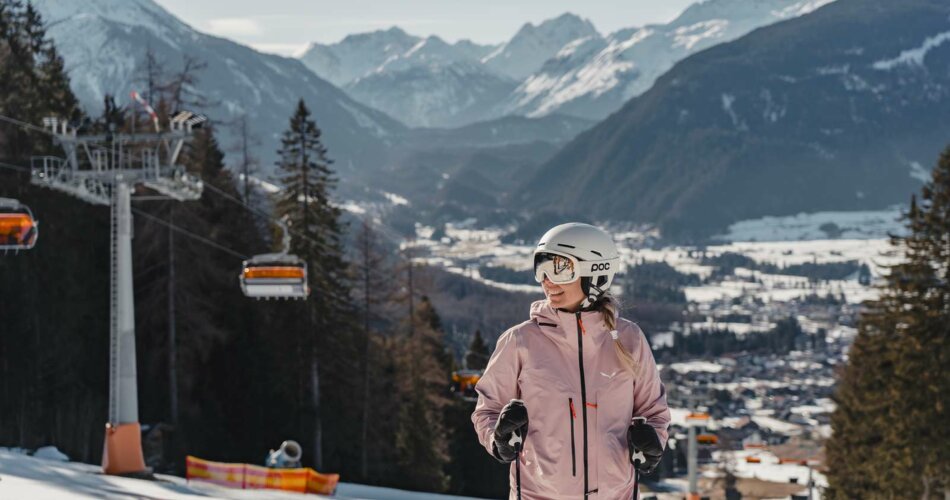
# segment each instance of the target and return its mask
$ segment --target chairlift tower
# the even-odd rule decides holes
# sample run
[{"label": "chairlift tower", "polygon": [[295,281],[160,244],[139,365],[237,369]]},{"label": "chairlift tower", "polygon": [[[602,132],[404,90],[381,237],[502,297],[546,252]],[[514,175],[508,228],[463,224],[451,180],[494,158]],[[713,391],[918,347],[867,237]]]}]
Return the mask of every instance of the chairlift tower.
[{"label": "chairlift tower", "polygon": [[[108,474],[147,474],[142,451],[138,409],[135,346],[134,298],[131,243],[133,228],[130,202],[132,190],[139,184],[152,189],[165,197],[179,201],[198,200],[204,188],[200,179],[187,173],[177,162],[185,142],[189,140],[194,129],[199,128],[206,117],[188,112],[180,112],[170,119],[170,130],[161,132],[156,114],[144,103],[156,127],[154,132],[93,134],[81,135],[64,121],[56,118],[44,118],[44,127],[52,133],[54,142],[65,151],[65,158],[45,156],[32,158],[32,183],[67,193],[89,203],[111,207],[110,228],[111,260],[110,289],[110,373],[109,404],[103,456],[103,471]],[[134,92],[132,97],[142,102]]]}]

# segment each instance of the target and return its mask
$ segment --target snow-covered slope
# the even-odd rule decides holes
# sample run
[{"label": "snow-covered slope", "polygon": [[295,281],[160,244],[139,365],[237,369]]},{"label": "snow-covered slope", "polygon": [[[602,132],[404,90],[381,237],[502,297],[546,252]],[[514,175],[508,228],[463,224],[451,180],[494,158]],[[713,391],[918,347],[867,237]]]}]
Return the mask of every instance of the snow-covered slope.
[{"label": "snow-covered slope", "polygon": [[544,61],[555,55],[565,44],[577,38],[600,37],[590,22],[571,14],[565,14],[537,25],[525,24],[507,43],[497,46],[479,45],[466,40],[450,44],[437,37],[420,38],[409,35],[397,28],[349,36],[333,45],[312,44],[300,59],[316,74],[344,88],[356,99],[365,104],[383,111],[409,125],[454,127],[502,116],[504,110],[499,107],[524,78],[541,68]]},{"label": "snow-covered slope", "polygon": [[[180,477],[160,475],[153,481],[103,475],[99,466],[88,464],[56,461],[33,457],[16,451],[0,449],[0,498],[6,499],[69,500],[78,500],[110,498],[140,498],[173,500],[222,499],[299,500],[305,498],[300,493],[271,490],[244,490],[227,488],[200,482],[189,482]],[[356,500],[463,500],[468,497],[440,495],[344,483],[340,483],[333,498]],[[306,498],[327,498],[319,495],[307,495]]]},{"label": "snow-covered slope", "polygon": [[322,44],[312,43],[299,59],[319,76],[338,86],[342,86],[378,68],[391,58],[398,57],[416,45],[421,39],[406,33],[397,27],[393,27],[388,30],[349,35],[336,44]]},{"label": "snow-covered slope", "polygon": [[407,65],[404,69],[374,72],[347,85],[346,89],[354,98],[367,105],[380,110],[413,127],[457,127],[497,117],[493,112],[494,105],[506,98],[516,86],[516,82],[489,72],[475,61],[435,62],[415,64],[399,59],[394,65]]},{"label": "snow-covered slope", "polygon": [[716,44],[735,39],[759,27],[810,12],[833,0],[705,0],[692,5],[669,24],[623,29],[603,38],[596,36],[574,40],[560,49],[539,71],[527,77],[513,93],[504,107],[504,112],[534,116],[541,116],[555,111],[591,119],[601,119],[616,110],[626,101],[650,88],[657,78],[686,56]]},{"label": "snow-covered slope", "polygon": [[314,44],[300,59],[317,74],[345,88],[356,100],[385,112],[412,126],[457,126],[512,114],[536,117],[556,112],[599,121],[616,110],[626,101],[650,88],[657,78],[686,56],[722,42],[736,39],[758,27],[805,14],[834,0],[699,0],[669,24],[627,28],[603,37],[589,21],[568,13],[536,25],[527,22],[509,41],[496,47],[478,45],[464,40],[451,45],[434,36],[424,39],[409,35],[397,28],[349,36],[337,44],[327,45]]},{"label": "snow-covered slope", "polygon": [[266,167],[274,158],[279,139],[298,100],[303,97],[320,127],[325,129],[325,139],[332,157],[344,175],[347,170],[378,163],[384,153],[386,140],[405,129],[400,123],[349,98],[345,93],[313,74],[298,60],[260,53],[231,41],[201,33],[174,17],[151,0],[32,0],[47,23],[49,33],[63,57],[71,79],[71,85],[87,112],[94,115],[101,111],[105,93],[116,95],[119,104],[127,104],[129,90],[143,90],[145,75],[141,68],[147,49],[151,49],[167,72],[173,73],[182,67],[183,57],[187,55],[207,64],[207,68],[199,72],[196,90],[211,104],[203,111],[218,122],[222,146],[228,148],[233,142],[227,123],[245,113],[252,119],[252,130],[261,140],[259,152]]},{"label": "snow-covered slope", "polygon": [[358,101],[385,112],[411,126],[456,126],[495,117],[487,112],[518,86],[516,82],[491,71],[478,61],[495,47],[479,45],[466,40],[450,44],[436,36],[421,38],[408,35],[397,27],[387,30],[348,36],[340,42],[330,45],[313,44],[300,58],[312,71],[344,88]]},{"label": "snow-covered slope", "polygon": [[301,61],[317,74],[344,88],[358,101],[385,112],[411,126],[457,126],[493,117],[488,110],[503,99],[517,86],[516,82],[493,72],[478,61],[495,47],[480,45],[464,40],[451,44],[436,36],[421,38],[409,35],[397,28],[349,36],[337,43],[330,45],[313,44],[301,57]]},{"label": "snow-covered slope", "polygon": [[538,70],[545,61],[557,54],[559,50],[571,41],[587,37],[601,37],[589,20],[567,13],[553,19],[545,21],[536,26],[530,23],[523,25],[513,38],[483,59],[483,63],[492,70],[520,81]]}]

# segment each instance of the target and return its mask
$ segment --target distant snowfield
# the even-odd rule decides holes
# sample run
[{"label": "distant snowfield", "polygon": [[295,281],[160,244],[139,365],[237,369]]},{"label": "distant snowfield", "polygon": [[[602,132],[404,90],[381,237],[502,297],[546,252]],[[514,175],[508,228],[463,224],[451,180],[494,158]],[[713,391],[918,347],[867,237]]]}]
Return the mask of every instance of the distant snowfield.
[{"label": "distant snowfield", "polygon": [[[719,241],[739,242],[744,241],[770,241],[819,240],[828,239],[833,236],[843,239],[877,239],[886,238],[889,233],[902,233],[906,230],[898,220],[905,206],[897,205],[884,210],[860,211],[829,211],[799,214],[788,216],[772,216],[736,222],[730,226],[725,234],[714,236]],[[838,232],[836,236],[821,228],[824,224],[828,230]]]},{"label": "distant snowfield", "polygon": [[[755,224],[781,226],[784,230],[770,229],[773,240],[759,240],[764,233],[740,228],[754,226],[752,222],[741,223],[733,234],[756,235],[746,240],[728,241],[701,249],[683,246],[648,248],[644,245],[651,233],[614,231],[621,259],[619,273],[623,274],[627,267],[643,262],[665,262],[679,272],[707,278],[715,267],[702,264],[702,257],[733,253],[744,255],[758,263],[766,263],[784,267],[797,264],[857,261],[868,266],[873,277],[880,278],[888,266],[898,261],[886,236],[888,232],[900,233],[902,229],[897,219],[901,207],[890,210],[873,212],[826,212],[779,218],[769,224],[768,217]],[[499,282],[482,277],[480,267],[503,267],[530,275],[533,244],[502,244],[502,238],[516,228],[478,227],[475,218],[464,221],[445,224],[443,236],[435,240],[436,228],[417,224],[416,239],[403,243],[403,247],[414,246],[418,251],[415,261],[439,267],[494,287],[516,292],[539,293],[538,285]],[[846,301],[855,304],[878,297],[876,288],[858,283],[857,276],[811,283],[804,277],[764,273],[750,269],[737,268],[735,274],[719,282],[683,287],[688,302],[702,304],[751,294],[766,302],[786,302],[811,295],[844,295]],[[816,237],[826,233],[816,228],[833,220],[843,235],[834,239]],[[749,325],[695,325],[730,330],[738,334],[749,333]],[[620,277],[611,288],[615,294],[621,295]],[[873,239],[869,235],[883,235]]]},{"label": "distant snowfield", "polygon": [[[103,475],[99,466],[95,465],[38,458],[6,449],[0,449],[0,499],[59,500],[78,500],[112,498],[127,498],[173,500],[223,499],[298,500],[329,497],[271,490],[242,490],[221,487],[207,483],[191,482],[177,476],[157,475],[158,481],[150,481]],[[470,497],[431,494],[345,483],[341,483],[334,498],[353,500],[463,500]]]}]

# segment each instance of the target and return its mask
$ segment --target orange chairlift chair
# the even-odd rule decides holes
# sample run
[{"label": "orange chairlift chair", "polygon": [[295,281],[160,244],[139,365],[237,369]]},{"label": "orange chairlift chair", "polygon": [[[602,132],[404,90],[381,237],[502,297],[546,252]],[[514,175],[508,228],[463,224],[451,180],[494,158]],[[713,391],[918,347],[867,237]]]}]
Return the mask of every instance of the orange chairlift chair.
[{"label": "orange chairlift chair", "polygon": [[0,198],[0,250],[9,251],[29,250],[35,245],[38,235],[38,223],[33,217],[31,210],[25,205],[14,199]]},{"label": "orange chairlift chair", "polygon": [[242,271],[239,278],[243,293],[248,297],[260,299],[306,299],[310,292],[307,273],[307,265],[305,261],[294,255],[289,254],[290,238],[288,229],[283,222],[278,222],[283,231],[283,250],[279,253],[257,255],[243,262]]}]

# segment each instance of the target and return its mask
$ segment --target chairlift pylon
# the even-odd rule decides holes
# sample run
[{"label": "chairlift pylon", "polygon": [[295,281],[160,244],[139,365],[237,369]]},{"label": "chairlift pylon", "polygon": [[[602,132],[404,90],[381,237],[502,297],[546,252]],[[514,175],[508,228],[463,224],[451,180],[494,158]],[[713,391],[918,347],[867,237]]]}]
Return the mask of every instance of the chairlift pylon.
[{"label": "chairlift pylon", "polygon": [[38,221],[35,220],[29,207],[14,199],[0,198],[0,250],[9,251],[29,250],[34,246],[38,237]]},{"label": "chairlift pylon", "polygon": [[288,229],[283,222],[277,221],[283,231],[283,250],[279,253],[257,255],[243,262],[242,272],[239,277],[241,288],[246,297],[261,299],[306,299],[310,293],[306,262],[295,255],[289,254],[290,238]]}]

